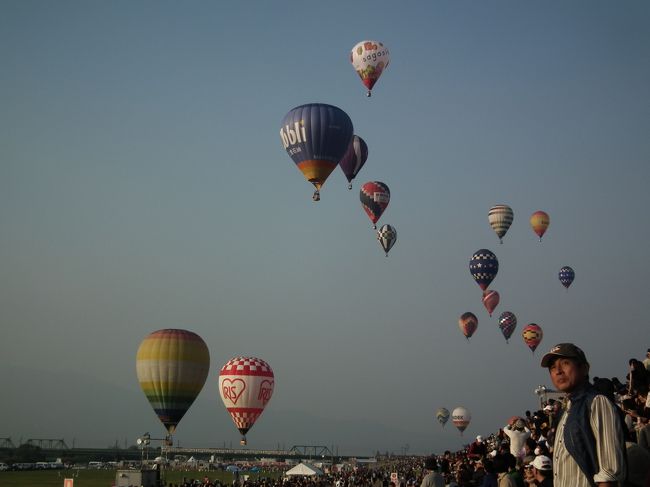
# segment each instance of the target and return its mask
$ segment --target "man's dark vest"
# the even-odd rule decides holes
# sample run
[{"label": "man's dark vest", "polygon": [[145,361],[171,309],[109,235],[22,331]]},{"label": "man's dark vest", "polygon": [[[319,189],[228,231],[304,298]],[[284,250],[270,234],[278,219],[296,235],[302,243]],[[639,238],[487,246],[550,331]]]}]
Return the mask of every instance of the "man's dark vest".
[{"label": "man's dark vest", "polygon": [[567,412],[567,418],[564,427],[563,439],[567,450],[571,456],[576,462],[587,478],[591,485],[595,485],[593,477],[599,470],[596,447],[596,441],[590,423],[590,414],[592,401],[599,393],[591,384],[587,383],[585,386],[575,391],[570,394],[571,407]]}]

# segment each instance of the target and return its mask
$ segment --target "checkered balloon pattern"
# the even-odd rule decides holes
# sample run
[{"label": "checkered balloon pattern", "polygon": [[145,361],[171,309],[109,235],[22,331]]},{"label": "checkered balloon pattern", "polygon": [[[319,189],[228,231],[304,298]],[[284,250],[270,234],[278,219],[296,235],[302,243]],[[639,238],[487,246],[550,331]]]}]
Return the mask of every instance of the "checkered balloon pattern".
[{"label": "checkered balloon pattern", "polygon": [[507,342],[512,335],[516,327],[517,321],[515,314],[509,311],[505,311],[500,315],[499,320],[499,327],[503,335]]},{"label": "checkered balloon pattern", "polygon": [[565,266],[560,269],[559,274],[559,279],[563,286],[568,289],[574,280],[575,276],[574,270],[570,266]]},{"label": "checkered balloon pattern", "polygon": [[388,257],[388,253],[395,243],[397,238],[397,233],[394,227],[385,223],[377,232],[377,238],[385,253]]},{"label": "checkered balloon pattern", "polygon": [[390,191],[387,185],[378,181],[371,181],[363,184],[360,190],[360,200],[363,208],[373,224],[373,228],[376,228],[376,224],[388,205],[390,200]]},{"label": "checkered balloon pattern", "polygon": [[469,262],[469,269],[474,279],[482,290],[486,289],[497,275],[499,267],[499,264],[496,255],[488,249],[480,249],[474,253]]}]

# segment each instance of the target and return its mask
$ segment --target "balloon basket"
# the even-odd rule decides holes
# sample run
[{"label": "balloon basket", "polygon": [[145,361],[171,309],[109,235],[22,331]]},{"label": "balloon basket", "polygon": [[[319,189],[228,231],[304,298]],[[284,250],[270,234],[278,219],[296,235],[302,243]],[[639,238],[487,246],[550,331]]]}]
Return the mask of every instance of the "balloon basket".
[{"label": "balloon basket", "polygon": [[316,190],[313,195],[312,197],[313,201],[320,201],[320,194],[318,190]]}]

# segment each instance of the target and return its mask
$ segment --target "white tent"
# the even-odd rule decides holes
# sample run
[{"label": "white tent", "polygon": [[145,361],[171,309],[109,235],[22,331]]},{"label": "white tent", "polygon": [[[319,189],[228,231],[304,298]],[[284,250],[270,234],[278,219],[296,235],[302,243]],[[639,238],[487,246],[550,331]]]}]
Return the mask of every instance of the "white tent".
[{"label": "white tent", "polygon": [[301,463],[284,473],[287,476],[320,476],[324,473],[318,468],[308,463]]}]

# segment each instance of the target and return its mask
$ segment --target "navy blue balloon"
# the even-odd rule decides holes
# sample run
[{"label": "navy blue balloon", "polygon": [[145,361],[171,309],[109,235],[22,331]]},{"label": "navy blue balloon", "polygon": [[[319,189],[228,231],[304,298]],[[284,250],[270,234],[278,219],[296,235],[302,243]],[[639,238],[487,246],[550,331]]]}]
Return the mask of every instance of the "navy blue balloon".
[{"label": "navy blue balloon", "polygon": [[574,280],[575,276],[574,270],[570,266],[565,266],[560,269],[559,274],[559,279],[563,286],[568,289]]},{"label": "navy blue balloon", "polygon": [[307,180],[316,187],[315,200],[321,187],[327,178],[336,167],[348,148],[353,135],[353,124],[348,115],[340,108],[330,105],[318,103],[313,103],[299,106],[289,111],[283,119],[280,134],[284,148]]},{"label": "navy blue balloon", "polygon": [[480,249],[474,253],[469,263],[469,269],[474,279],[483,291],[485,290],[496,276],[498,271],[499,265],[496,255],[488,249]]}]

